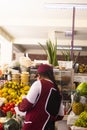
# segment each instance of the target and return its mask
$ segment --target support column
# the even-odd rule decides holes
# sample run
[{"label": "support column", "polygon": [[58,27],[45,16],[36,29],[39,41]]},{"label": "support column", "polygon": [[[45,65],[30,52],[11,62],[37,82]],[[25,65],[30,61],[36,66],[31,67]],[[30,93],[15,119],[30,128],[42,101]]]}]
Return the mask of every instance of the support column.
[{"label": "support column", "polygon": [[75,20],[75,7],[73,7],[73,13],[72,26],[72,33],[71,46],[71,59],[73,62],[73,52],[74,40],[74,32]]},{"label": "support column", "polygon": [[11,62],[12,58],[12,43],[9,41],[5,39],[1,36],[0,36],[1,50],[1,65],[5,64],[9,64]]}]

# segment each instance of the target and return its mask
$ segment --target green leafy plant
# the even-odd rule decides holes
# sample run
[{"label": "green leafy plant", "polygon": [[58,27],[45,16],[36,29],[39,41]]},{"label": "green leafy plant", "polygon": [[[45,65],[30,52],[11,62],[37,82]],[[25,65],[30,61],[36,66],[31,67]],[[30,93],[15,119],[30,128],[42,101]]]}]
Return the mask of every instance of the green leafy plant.
[{"label": "green leafy plant", "polygon": [[[63,56],[65,61],[71,61],[71,50],[65,50],[67,51],[62,50],[61,52]],[[75,64],[77,62],[79,55],[80,57],[80,53],[79,51],[76,57],[73,51],[73,63]]]},{"label": "green leafy plant", "polygon": [[46,47],[44,46],[40,43],[39,44],[43,49],[45,52],[46,53],[49,64],[52,64],[54,66],[58,66],[57,55],[57,41],[56,43],[52,43],[52,42],[53,41],[49,40],[47,41],[46,42]]},{"label": "green leafy plant", "polygon": [[62,51],[62,55],[63,55],[65,61],[71,61],[71,58],[70,51],[64,51],[66,52]]}]

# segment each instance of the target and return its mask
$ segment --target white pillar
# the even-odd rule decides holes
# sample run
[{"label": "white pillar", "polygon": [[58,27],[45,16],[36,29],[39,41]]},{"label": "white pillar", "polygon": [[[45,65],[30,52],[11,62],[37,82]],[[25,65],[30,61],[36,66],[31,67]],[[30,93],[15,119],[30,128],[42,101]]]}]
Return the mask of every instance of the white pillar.
[{"label": "white pillar", "polygon": [[12,43],[6,39],[1,36],[0,36],[1,50],[1,62],[0,60],[1,65],[5,64],[9,64],[11,62],[12,58]]}]

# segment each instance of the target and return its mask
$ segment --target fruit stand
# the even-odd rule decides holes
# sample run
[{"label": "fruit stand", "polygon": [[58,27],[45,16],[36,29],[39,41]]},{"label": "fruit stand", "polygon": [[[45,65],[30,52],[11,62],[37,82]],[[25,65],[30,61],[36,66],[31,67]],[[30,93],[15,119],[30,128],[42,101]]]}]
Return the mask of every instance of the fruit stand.
[{"label": "fruit stand", "polygon": [[[26,95],[29,90],[30,86],[27,84],[22,83],[13,81],[5,81],[0,88],[0,130],[21,130],[23,118],[24,117],[23,115],[24,113],[19,112],[17,108],[17,104],[20,102],[21,102],[22,99],[25,95],[26,97]],[[15,123],[17,127],[13,128],[14,126]],[[6,128],[7,124],[10,127]]]},{"label": "fruit stand", "polygon": [[[26,95],[30,88],[30,84],[35,80],[34,78],[36,73],[37,68],[32,68],[32,66],[29,72],[22,71],[24,72],[20,73],[14,73],[13,72],[11,81],[5,80],[0,80],[3,81],[0,85],[0,98],[4,98],[0,100],[4,100],[3,102],[0,106],[1,115],[0,118],[0,125],[1,129],[0,130],[7,130],[9,129],[5,129],[6,125],[5,123],[7,123],[11,118],[12,120],[12,122],[18,121],[20,122],[16,122],[20,125],[16,125],[19,127],[15,129],[11,128],[11,130],[20,130],[22,126],[23,118],[25,113],[20,113],[17,108],[17,104],[21,101],[24,96],[26,96]],[[62,70],[54,68],[54,72],[55,78],[58,83],[58,87],[59,87],[63,95],[63,99],[65,107],[65,117],[67,116],[66,122],[67,120],[67,126],[69,126],[69,129],[74,130],[79,130],[77,126],[78,125],[74,126],[75,121],[77,120],[80,114],[80,113],[84,112],[85,108],[86,109],[84,104],[84,108],[83,105],[81,103],[83,100],[84,102],[83,95],[79,95],[79,93],[75,93],[75,91],[72,96],[74,97],[71,103],[71,96],[73,88],[72,88],[74,80],[75,81],[80,83],[86,81],[87,81],[86,74],[84,74],[85,78],[81,75],[79,74],[73,74],[73,70],[71,69]],[[72,110],[69,115],[67,115],[70,107],[72,107]],[[85,86],[87,87],[87,83]],[[83,92],[82,89],[81,92]],[[87,93],[85,94],[86,95],[87,95]],[[84,97],[87,98],[86,96]],[[79,99],[80,97],[80,101]],[[80,125],[79,127],[81,127]],[[87,89],[86,90],[87,92]],[[78,108],[80,109],[77,109]],[[77,111],[78,110],[80,111]]]},{"label": "fruit stand", "polygon": [[[30,76],[28,71],[26,71],[27,67],[28,66],[32,63],[31,62],[28,58],[24,57],[22,57],[20,63],[22,64],[20,64],[15,61],[11,63],[14,63],[9,66],[11,67],[7,66],[3,67],[2,71],[0,72],[2,72],[0,76],[0,130],[21,130],[22,125],[24,118],[25,113],[19,111],[17,106],[27,94],[28,90],[29,92],[30,87],[29,76]],[[22,71],[20,72],[18,68],[21,67]]]}]

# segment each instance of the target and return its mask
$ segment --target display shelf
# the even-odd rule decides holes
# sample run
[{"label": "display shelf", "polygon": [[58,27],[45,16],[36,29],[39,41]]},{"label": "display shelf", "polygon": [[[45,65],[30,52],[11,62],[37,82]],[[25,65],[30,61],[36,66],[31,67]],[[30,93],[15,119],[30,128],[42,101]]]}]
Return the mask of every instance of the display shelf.
[{"label": "display shelf", "polygon": [[68,70],[64,70],[54,69],[54,74],[56,81],[58,81],[61,85],[62,86],[68,85],[68,86],[72,85],[73,81],[73,69]]},{"label": "display shelf", "polygon": [[58,86],[60,89],[62,93],[64,101],[65,100],[70,100],[71,94],[73,83],[73,77],[74,73],[73,69],[65,70],[54,69],[54,75],[56,80],[58,84]]},{"label": "display shelf", "polygon": [[79,83],[83,82],[87,82],[87,73],[74,73],[74,82],[78,82]]},{"label": "display shelf", "polygon": [[74,77],[73,79],[74,74],[74,70],[72,69],[62,70],[54,69],[54,75],[56,80],[58,84],[58,86],[61,92],[63,98],[64,110],[65,115],[67,115],[71,107],[71,94],[73,90],[72,87],[73,89],[72,85],[73,87],[73,81]]}]

